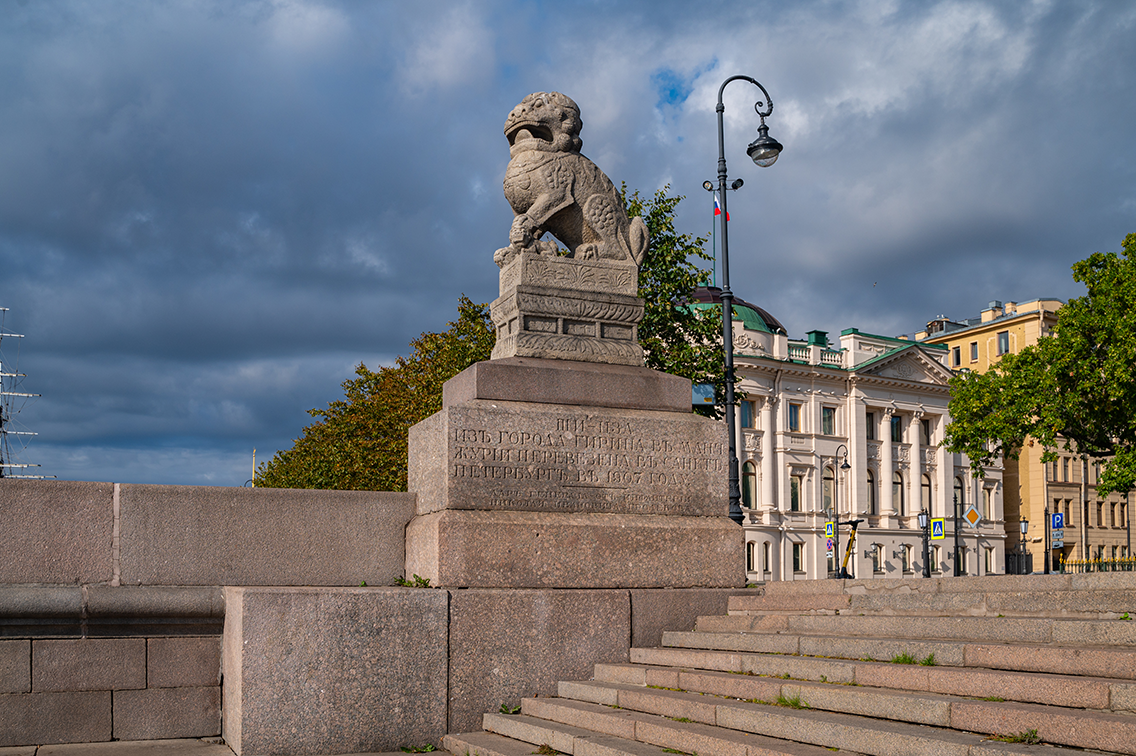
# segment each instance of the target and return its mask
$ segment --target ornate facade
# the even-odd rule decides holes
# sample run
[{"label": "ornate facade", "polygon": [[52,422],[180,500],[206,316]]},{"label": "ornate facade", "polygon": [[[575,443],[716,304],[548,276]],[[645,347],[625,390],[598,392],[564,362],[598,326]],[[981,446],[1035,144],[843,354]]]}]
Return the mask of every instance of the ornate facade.
[{"label": "ornate facade", "polygon": [[[980,480],[972,477],[969,461],[941,446],[948,416],[947,348],[864,333],[853,327],[842,332],[837,346],[830,344],[824,331],[810,331],[806,340],[790,340],[781,324],[761,309],[735,299],[735,365],[741,401],[738,445],[745,519],[747,571],[750,581],[824,578],[836,570],[847,546],[850,527],[840,527],[839,559],[828,555],[825,523],[838,511],[840,521],[861,520],[847,568],[856,578],[919,576],[923,567],[922,533],[917,520],[921,508],[945,520],[945,539],[931,541],[931,570],[934,575],[954,575],[957,530],[962,575],[1004,573],[1004,532],[1001,469],[988,469]],[[981,517],[975,527],[964,520],[964,514],[973,506]],[[700,302],[714,301],[714,289],[699,291]]]}]

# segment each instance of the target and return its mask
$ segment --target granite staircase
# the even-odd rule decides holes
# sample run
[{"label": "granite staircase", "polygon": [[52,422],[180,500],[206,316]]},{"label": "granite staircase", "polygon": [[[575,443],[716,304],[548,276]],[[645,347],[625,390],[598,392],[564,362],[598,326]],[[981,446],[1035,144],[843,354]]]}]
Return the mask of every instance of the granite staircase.
[{"label": "granite staircase", "polygon": [[596,664],[592,681],[560,682],[557,696],[523,699],[518,713],[486,713],[483,732],[446,735],[444,745],[455,756],[520,756],[561,753],[576,756],[661,756],[666,753],[705,756],[818,756],[836,751],[855,754],[993,756],[1000,754],[1136,753],[1136,574],[1087,576],[1026,576],[926,580],[824,581],[768,584],[762,595],[731,597],[728,616],[700,617],[693,632],[664,632],[662,647],[631,649],[629,663]]}]

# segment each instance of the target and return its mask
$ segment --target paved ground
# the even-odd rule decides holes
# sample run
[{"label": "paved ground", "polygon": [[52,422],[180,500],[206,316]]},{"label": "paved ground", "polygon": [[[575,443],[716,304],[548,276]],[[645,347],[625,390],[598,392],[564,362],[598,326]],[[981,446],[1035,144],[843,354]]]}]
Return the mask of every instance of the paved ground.
[{"label": "paved ground", "polygon": [[[200,739],[157,740],[147,741],[122,741],[88,744],[67,744],[38,746],[0,747],[0,756],[234,756],[234,752],[217,738]],[[347,754],[341,756],[405,756],[401,751],[390,754]]]}]

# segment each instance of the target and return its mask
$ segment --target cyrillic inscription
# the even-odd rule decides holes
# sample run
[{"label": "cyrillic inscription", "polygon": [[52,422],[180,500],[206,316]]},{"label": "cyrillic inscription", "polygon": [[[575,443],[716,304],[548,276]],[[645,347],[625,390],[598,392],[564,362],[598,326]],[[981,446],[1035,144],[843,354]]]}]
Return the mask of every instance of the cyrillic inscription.
[{"label": "cyrillic inscription", "polygon": [[451,427],[449,442],[451,506],[540,511],[573,511],[684,514],[714,511],[718,503],[714,494],[726,476],[726,451],[724,442],[685,438],[681,430],[664,438],[658,421],[643,423],[599,416],[528,415],[502,418],[509,427]]}]

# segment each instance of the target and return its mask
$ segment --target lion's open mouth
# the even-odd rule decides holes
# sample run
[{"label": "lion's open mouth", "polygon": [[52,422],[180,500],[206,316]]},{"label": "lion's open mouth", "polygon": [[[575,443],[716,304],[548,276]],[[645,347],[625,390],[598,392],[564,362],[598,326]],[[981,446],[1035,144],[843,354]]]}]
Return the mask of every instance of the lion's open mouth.
[{"label": "lion's open mouth", "polygon": [[510,145],[511,146],[519,142],[531,139],[537,139],[549,143],[553,142],[553,136],[551,130],[547,127],[538,123],[530,122],[519,122],[512,127],[506,135]]}]

